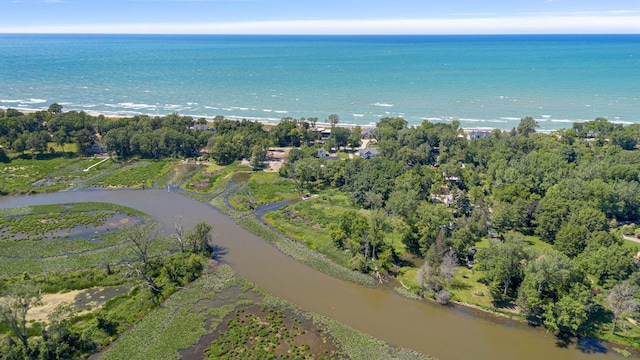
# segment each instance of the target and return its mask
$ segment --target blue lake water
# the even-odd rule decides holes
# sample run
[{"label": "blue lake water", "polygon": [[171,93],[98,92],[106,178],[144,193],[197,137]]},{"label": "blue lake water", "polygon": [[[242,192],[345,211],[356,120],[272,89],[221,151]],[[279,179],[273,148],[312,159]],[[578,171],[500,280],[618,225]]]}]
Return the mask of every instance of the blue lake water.
[{"label": "blue lake water", "polygon": [[534,116],[545,130],[570,127],[572,122],[604,117],[616,123],[640,123],[640,35],[430,36],[269,36],[155,35],[40,35],[0,34],[0,108],[46,109],[53,101],[63,105],[65,110],[83,110],[90,113],[127,116],[139,114],[162,115],[172,113],[211,118],[217,115],[276,122],[283,117],[318,117],[322,123],[330,113],[338,114],[342,123],[368,125],[386,116],[402,116],[411,123],[460,120],[462,127],[513,128],[523,116]]}]

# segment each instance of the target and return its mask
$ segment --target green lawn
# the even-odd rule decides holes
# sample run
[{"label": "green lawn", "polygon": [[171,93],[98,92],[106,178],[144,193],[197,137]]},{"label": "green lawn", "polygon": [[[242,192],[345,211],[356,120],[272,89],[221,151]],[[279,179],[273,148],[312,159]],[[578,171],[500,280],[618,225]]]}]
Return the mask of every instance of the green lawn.
[{"label": "green lawn", "polygon": [[328,256],[337,262],[344,265],[348,262],[349,258],[342,250],[335,247],[327,229],[328,225],[336,220],[338,215],[348,209],[354,209],[348,203],[347,198],[344,194],[337,192],[330,192],[310,199],[297,202],[286,207],[278,211],[267,214],[265,217],[268,223],[280,231],[297,240],[304,242],[307,246]]},{"label": "green lawn", "polygon": [[173,163],[169,160],[151,161],[138,161],[132,160],[118,165],[120,167],[103,175],[87,183],[90,185],[108,188],[141,188],[145,187],[150,188],[155,184],[155,180],[162,177],[167,173],[171,171],[173,167]]},{"label": "green lawn", "polygon": [[289,179],[282,178],[278,173],[261,171],[250,174],[245,186],[230,199],[231,204],[236,208],[240,210],[248,210],[256,207],[262,204],[276,202],[291,198],[299,195],[295,183]]},{"label": "green lawn", "polygon": [[78,153],[79,149],[78,148],[78,144],[74,143],[66,143],[62,145],[58,145],[57,143],[53,142],[48,142],[47,147],[47,149],[52,149],[57,153],[64,153],[69,152],[74,153]]}]

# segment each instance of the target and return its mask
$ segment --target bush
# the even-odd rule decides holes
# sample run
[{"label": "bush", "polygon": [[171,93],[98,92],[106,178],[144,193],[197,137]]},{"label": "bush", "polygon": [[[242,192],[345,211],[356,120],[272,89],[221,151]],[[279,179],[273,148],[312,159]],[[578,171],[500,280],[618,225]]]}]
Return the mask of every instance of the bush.
[{"label": "bush", "polygon": [[636,229],[634,224],[626,224],[628,225],[623,225],[621,228],[621,232],[625,235],[634,235]]},{"label": "bush", "polygon": [[435,299],[438,303],[445,305],[449,303],[451,297],[451,293],[447,290],[445,289],[443,289],[437,293],[436,292]]}]

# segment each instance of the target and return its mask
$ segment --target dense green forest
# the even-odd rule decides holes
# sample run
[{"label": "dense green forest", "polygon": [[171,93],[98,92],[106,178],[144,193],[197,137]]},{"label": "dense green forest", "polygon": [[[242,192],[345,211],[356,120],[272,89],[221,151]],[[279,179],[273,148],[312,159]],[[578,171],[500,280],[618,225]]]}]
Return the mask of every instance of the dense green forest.
[{"label": "dense green forest", "polygon": [[[47,143],[77,143],[81,152],[100,138],[109,151],[120,157],[164,158],[194,156],[198,149],[207,148],[210,159],[223,166],[245,158],[259,170],[270,146],[293,146],[278,175],[295,183],[301,193],[343,192],[355,209],[339,214],[327,227],[334,246],[350,258],[348,266],[361,272],[378,274],[404,262],[403,255],[412,254],[424,260],[416,277],[422,292],[446,303],[451,296],[450,281],[457,266],[464,265],[482,238],[489,244],[475,255],[474,270],[481,273],[481,281],[489,286],[494,303],[508,302],[517,305],[524,317],[549,329],[577,333],[585,332],[591,318],[605,313],[613,323],[613,333],[620,315],[637,316],[640,282],[636,251],[623,243],[622,232],[632,236],[640,216],[640,125],[621,126],[599,118],[548,134],[536,132],[537,121],[527,116],[511,131],[494,130],[482,137],[471,139],[457,122],[410,125],[402,118],[384,118],[364,137],[360,128],[338,127],[339,119],[334,114],[328,119],[332,132],[324,139],[316,129],[317,119],[285,119],[270,128],[255,122],[217,118],[209,124],[213,131],[192,130],[194,123],[204,125],[208,122],[174,114],[163,117],[138,116],[125,119],[108,119],[71,111],[64,113],[54,104],[48,110],[25,115],[11,109],[0,112],[0,144],[15,153],[47,153]],[[365,140],[380,153],[374,158],[349,157],[330,161],[317,156],[319,146],[331,151],[351,152]],[[391,231],[399,236],[406,254],[401,254],[384,237]],[[544,242],[549,246],[528,246],[531,238]]]}]

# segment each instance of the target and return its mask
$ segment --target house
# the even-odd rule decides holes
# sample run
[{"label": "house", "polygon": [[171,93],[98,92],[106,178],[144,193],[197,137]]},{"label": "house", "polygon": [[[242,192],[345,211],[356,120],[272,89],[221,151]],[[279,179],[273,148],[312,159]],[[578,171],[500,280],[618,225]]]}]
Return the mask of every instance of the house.
[{"label": "house", "polygon": [[482,130],[474,130],[470,132],[469,131],[468,136],[469,140],[482,139],[490,139],[491,137],[491,133],[490,131]]},{"label": "house", "polygon": [[85,151],[85,153],[89,155],[100,155],[105,154],[107,153],[107,149],[101,141],[94,141]]},{"label": "house", "polygon": [[324,148],[319,148],[317,153],[317,157],[325,160],[329,158],[329,155]]},{"label": "house", "polygon": [[317,157],[324,160],[339,160],[339,157],[337,156],[332,156],[323,148],[319,148],[318,150]]},{"label": "house", "polygon": [[375,158],[379,153],[379,151],[377,149],[373,148],[366,147],[366,148],[358,150],[358,155],[364,159],[366,159]]},{"label": "house", "polygon": [[469,131],[468,136],[469,140],[482,139],[490,139],[491,137],[491,132],[486,130],[474,130],[470,132]]},{"label": "house", "polygon": [[189,128],[190,130],[201,131],[208,131],[215,132],[215,128],[210,127],[206,124],[195,124]]},{"label": "house", "polygon": [[373,139],[374,137],[374,132],[376,128],[374,127],[365,127],[367,128],[362,128],[361,133],[361,139]]}]

